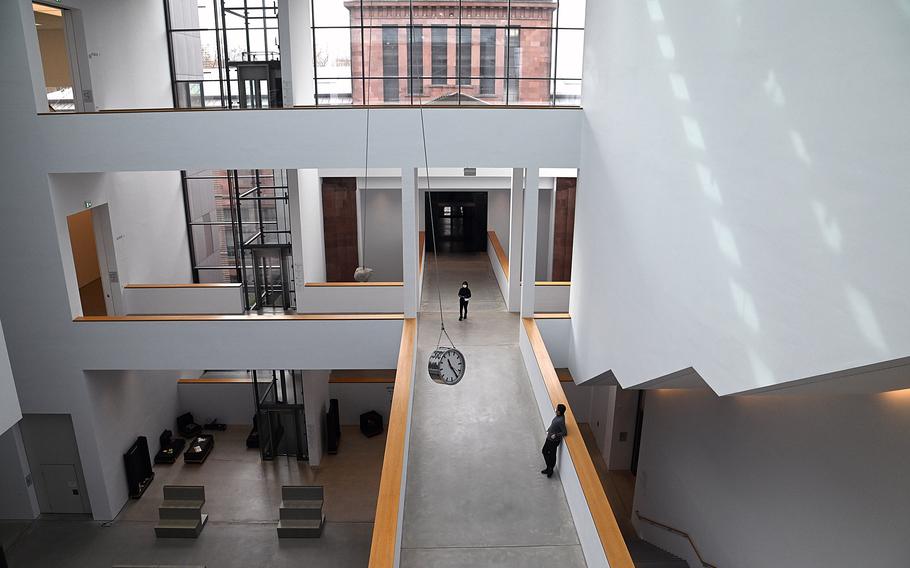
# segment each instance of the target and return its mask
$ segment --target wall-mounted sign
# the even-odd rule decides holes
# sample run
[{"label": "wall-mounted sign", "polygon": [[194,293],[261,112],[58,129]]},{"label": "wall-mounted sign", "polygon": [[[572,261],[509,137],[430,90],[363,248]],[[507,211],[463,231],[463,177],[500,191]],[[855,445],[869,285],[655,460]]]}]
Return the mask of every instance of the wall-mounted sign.
[{"label": "wall-mounted sign", "polygon": [[91,208],[92,206],[92,201],[84,201],[84,207],[87,208]]}]

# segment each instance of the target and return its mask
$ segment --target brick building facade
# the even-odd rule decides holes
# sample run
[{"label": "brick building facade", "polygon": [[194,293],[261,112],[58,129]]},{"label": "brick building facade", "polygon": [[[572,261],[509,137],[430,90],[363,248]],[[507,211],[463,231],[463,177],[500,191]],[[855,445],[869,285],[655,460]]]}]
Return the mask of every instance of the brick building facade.
[{"label": "brick building facade", "polygon": [[[557,3],[552,0],[526,0],[507,2],[500,0],[462,0],[460,16],[458,1],[363,0],[363,14],[359,0],[344,2],[350,13],[353,90],[353,104],[374,102],[378,104],[411,103],[419,103],[550,104],[552,94],[552,58],[553,18]],[[361,59],[363,41],[369,54],[364,64]],[[363,76],[367,77],[367,96],[365,101]]]}]

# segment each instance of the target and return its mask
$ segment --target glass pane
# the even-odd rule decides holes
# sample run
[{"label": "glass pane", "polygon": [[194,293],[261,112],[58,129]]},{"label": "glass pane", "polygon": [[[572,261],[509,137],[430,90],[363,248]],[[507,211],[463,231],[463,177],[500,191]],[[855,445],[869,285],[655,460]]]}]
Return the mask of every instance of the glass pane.
[{"label": "glass pane", "polygon": [[582,78],[584,30],[561,30],[558,31],[558,44],[556,50],[556,57],[555,76],[559,78],[570,79],[578,79]]},{"label": "glass pane", "polygon": [[[438,25],[431,26],[431,85],[436,86],[446,87],[449,83],[449,79],[453,76],[455,49],[453,44],[455,33],[454,28]],[[444,93],[434,92],[434,97]]]},{"label": "glass pane", "polygon": [[318,79],[349,79],[352,75],[352,42],[356,42],[354,49],[358,56],[357,61],[358,73],[360,64],[359,56],[360,42],[360,35],[359,30],[355,32],[347,29],[316,29],[314,33],[315,42],[316,74]]},{"label": "glass pane", "polygon": [[522,79],[518,81],[518,92],[510,91],[509,98],[517,104],[532,105],[547,105],[551,104],[551,100],[550,93],[552,89],[552,81],[548,79]]},{"label": "glass pane", "polygon": [[[368,97],[365,102],[368,104],[384,104],[388,105],[411,104],[411,95],[406,92],[407,83],[405,79],[397,79],[375,78],[366,81],[368,89]],[[399,96],[389,98],[385,98],[384,95],[393,93]],[[420,101],[415,96],[415,103]],[[362,104],[358,100],[355,104]],[[356,92],[360,90],[355,88]]]},{"label": "glass pane", "polygon": [[509,25],[516,27],[527,28],[542,28],[555,27],[555,12],[557,5],[556,1],[550,2],[536,2],[532,3],[526,2],[515,2],[511,4]]},{"label": "glass pane", "polygon": [[235,265],[234,251],[235,253],[233,234],[230,223],[222,225],[191,225],[196,263],[196,267],[230,267]]},{"label": "glass pane", "polygon": [[314,27],[328,26],[345,26],[352,25],[352,18],[357,18],[359,23],[359,2],[353,2],[350,8],[346,6],[348,0],[312,0],[313,4],[313,23]]},{"label": "glass pane", "polygon": [[557,79],[555,87],[556,88],[555,103],[557,105],[577,106],[581,104],[581,80],[573,80]]},{"label": "glass pane", "polygon": [[199,283],[233,283],[238,282],[237,273],[235,269],[228,270],[218,269],[198,268],[198,279]]},{"label": "glass pane", "polygon": [[474,33],[473,27],[465,26],[461,26],[457,28],[457,39],[456,74],[459,85],[463,86],[472,84],[471,77],[480,71],[472,68],[473,57]]},{"label": "glass pane", "polygon": [[585,21],[585,0],[559,0],[559,4],[557,12],[557,17],[558,27],[563,28],[569,27],[572,28],[583,28]]},{"label": "glass pane", "polygon": [[230,200],[228,196],[228,187],[226,179],[187,179],[186,183],[188,206],[190,213],[191,222],[231,222]]},{"label": "glass pane", "polygon": [[170,25],[172,30],[189,29],[213,29],[214,25],[212,9],[200,8],[198,0],[169,0],[168,2]]},{"label": "glass pane", "polygon": [[422,95],[424,86],[422,78],[425,74],[424,67],[426,45],[423,26],[414,26],[407,29],[408,35],[408,41],[407,64],[406,75],[409,77],[408,92],[415,95]]}]

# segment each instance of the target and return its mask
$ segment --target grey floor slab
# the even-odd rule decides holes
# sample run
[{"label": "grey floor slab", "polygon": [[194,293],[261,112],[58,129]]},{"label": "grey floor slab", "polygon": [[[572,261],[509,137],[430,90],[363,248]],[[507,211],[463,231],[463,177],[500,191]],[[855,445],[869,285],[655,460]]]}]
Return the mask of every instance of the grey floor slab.
[{"label": "grey floor slab", "polygon": [[[519,317],[506,312],[500,294],[498,302],[490,298],[493,310],[474,309],[467,321],[459,322],[456,314],[446,313],[446,325],[455,344],[466,355],[467,369],[464,379],[455,387],[433,384],[422,367],[436,343],[439,329],[438,315],[431,305],[420,314],[418,353],[419,371],[416,377],[402,543],[402,566],[585,566],[571,516],[559,479],[541,476],[544,432],[517,344]],[[476,298],[476,290],[499,292],[486,255],[469,258],[440,256],[440,281],[450,274],[449,287],[456,289],[462,280],[468,279]],[[424,281],[424,300],[435,291],[433,281]]]},{"label": "grey floor slab", "polygon": [[221,568],[246,568],[254,566],[269,566],[274,568],[297,567],[304,565],[361,568],[368,563],[372,523],[327,523],[320,539],[277,539],[276,523],[246,523],[240,524],[210,522],[197,539],[159,539],[154,536],[154,523],[123,521],[106,528],[93,521],[58,521],[36,521],[32,529],[18,540],[7,555],[10,568],[109,568],[115,564],[161,565],[195,564]]}]

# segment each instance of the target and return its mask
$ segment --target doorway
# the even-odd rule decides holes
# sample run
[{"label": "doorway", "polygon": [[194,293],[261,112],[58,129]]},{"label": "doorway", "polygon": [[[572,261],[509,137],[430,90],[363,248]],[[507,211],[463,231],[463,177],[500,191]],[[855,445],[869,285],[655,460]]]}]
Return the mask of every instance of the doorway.
[{"label": "doorway", "polygon": [[[428,191],[425,198],[425,229],[435,231],[435,240],[439,253],[458,253],[485,252],[487,243],[487,192],[432,192],[432,197]],[[433,239],[427,238],[427,246],[431,251]]]},{"label": "doorway", "polygon": [[91,514],[91,508],[86,489],[81,462],[76,442],[71,416],[67,414],[24,414],[20,424],[23,441],[40,508],[41,514]]},{"label": "doorway", "polygon": [[33,2],[32,7],[41,58],[47,101],[48,112],[86,112],[94,110],[89,79],[87,75],[87,54],[84,49],[78,49],[79,45],[84,45],[80,11]]},{"label": "doorway", "polygon": [[106,305],[97,246],[94,228],[94,221],[92,209],[87,209],[67,217],[67,222],[82,310],[83,316],[108,316]]}]

